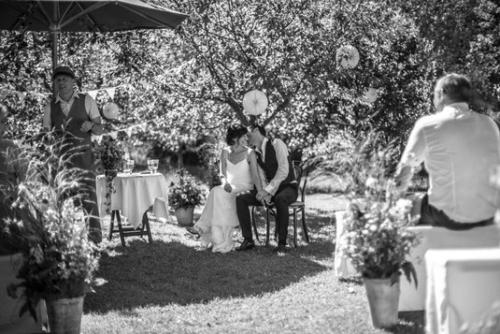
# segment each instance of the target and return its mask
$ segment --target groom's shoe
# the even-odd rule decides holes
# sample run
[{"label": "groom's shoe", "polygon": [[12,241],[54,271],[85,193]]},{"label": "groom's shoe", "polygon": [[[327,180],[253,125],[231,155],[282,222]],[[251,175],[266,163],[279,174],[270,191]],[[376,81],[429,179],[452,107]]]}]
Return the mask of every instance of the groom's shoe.
[{"label": "groom's shoe", "polygon": [[244,240],[240,247],[236,248],[237,251],[247,251],[252,249],[255,248],[255,243],[252,241]]}]

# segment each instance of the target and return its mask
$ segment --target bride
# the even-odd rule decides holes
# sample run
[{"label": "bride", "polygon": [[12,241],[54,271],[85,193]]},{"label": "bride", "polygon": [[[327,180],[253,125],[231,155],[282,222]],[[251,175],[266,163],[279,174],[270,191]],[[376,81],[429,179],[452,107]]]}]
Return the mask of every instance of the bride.
[{"label": "bride", "polygon": [[236,204],[235,200],[236,194],[253,189],[255,183],[259,188],[261,184],[258,172],[256,156],[254,150],[247,147],[247,128],[241,125],[232,125],[227,131],[226,142],[229,146],[222,150],[220,158],[220,168],[222,184],[213,188],[209,194],[204,208],[199,220],[193,227],[194,233],[199,234],[201,238],[201,244],[205,247],[213,246],[211,251],[225,253],[234,249],[234,243],[232,237],[235,226],[239,226],[239,223],[236,211]]}]

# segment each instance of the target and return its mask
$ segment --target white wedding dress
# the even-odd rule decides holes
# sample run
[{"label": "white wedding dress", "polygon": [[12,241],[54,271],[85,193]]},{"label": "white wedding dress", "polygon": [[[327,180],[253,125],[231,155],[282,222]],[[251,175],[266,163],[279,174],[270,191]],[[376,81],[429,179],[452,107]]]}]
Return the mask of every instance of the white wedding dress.
[{"label": "white wedding dress", "polygon": [[234,227],[239,225],[236,209],[236,194],[253,189],[253,182],[251,176],[247,152],[244,159],[238,163],[234,164],[229,161],[226,154],[226,171],[227,177],[226,181],[232,186],[232,190],[229,194],[221,185],[214,187],[210,192],[207,199],[206,204],[200,217],[194,227],[200,233],[202,246],[209,247],[212,245],[212,252],[218,252],[225,253],[234,249],[234,243],[233,238]]}]

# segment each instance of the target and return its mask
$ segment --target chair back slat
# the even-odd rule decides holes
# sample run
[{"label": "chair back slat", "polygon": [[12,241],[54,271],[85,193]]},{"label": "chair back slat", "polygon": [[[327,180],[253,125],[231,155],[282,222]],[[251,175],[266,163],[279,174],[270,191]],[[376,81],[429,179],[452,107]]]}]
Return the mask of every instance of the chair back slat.
[{"label": "chair back slat", "polygon": [[[298,184],[301,201],[304,202],[305,198],[305,191],[307,183],[307,179],[308,169],[307,167],[304,176],[304,170],[302,166],[306,166],[307,160],[303,162],[297,160],[293,160],[292,162],[296,179]],[[304,180],[303,182],[301,181]]]},{"label": "chair back slat", "polygon": [[293,168],[294,170],[294,174],[296,179],[299,184],[302,174],[301,162],[297,160],[293,160],[292,163]]}]

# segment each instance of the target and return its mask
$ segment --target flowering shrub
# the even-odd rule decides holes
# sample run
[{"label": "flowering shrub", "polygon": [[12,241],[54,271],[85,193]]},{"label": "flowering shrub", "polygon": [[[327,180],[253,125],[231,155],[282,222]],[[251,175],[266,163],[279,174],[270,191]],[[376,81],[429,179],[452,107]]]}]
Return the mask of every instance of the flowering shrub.
[{"label": "flowering shrub", "polygon": [[418,217],[411,218],[410,213],[412,205],[410,200],[401,198],[396,200],[390,190],[390,185],[385,187],[374,178],[368,178],[366,187],[372,191],[367,191],[364,199],[350,202],[344,221],[346,230],[344,248],[345,253],[351,260],[354,267],[364,278],[390,278],[395,282],[402,270],[410,282],[412,273],[416,285],[417,283],[416,273],[412,264],[406,260],[412,247],[416,246],[419,242],[415,234],[404,228],[408,225],[412,225]]},{"label": "flowering shrub", "polygon": [[169,205],[175,210],[179,208],[185,208],[189,206],[197,206],[203,203],[206,197],[205,190],[185,169],[181,169],[175,174],[176,182],[171,182],[169,189]]},{"label": "flowering shrub", "polygon": [[85,186],[85,177],[89,177],[86,171],[78,168],[71,168],[66,162],[68,158],[63,152],[62,144],[58,137],[49,134],[35,146],[23,146],[23,155],[19,159],[27,168],[18,174],[16,180],[8,185],[5,190],[13,200],[11,208],[16,214],[4,220],[4,224],[18,227],[9,229],[11,233],[17,232],[16,237],[22,239],[22,259],[17,263],[19,283],[13,283],[8,286],[8,292],[11,297],[17,298],[18,288],[23,288],[22,295],[26,297],[26,305],[20,309],[22,313],[29,311],[36,320],[36,307],[41,298],[47,299],[70,298],[83,296],[92,283],[93,276],[98,267],[99,250],[88,238],[85,223],[86,217],[80,205],[87,191],[82,191]]}]

